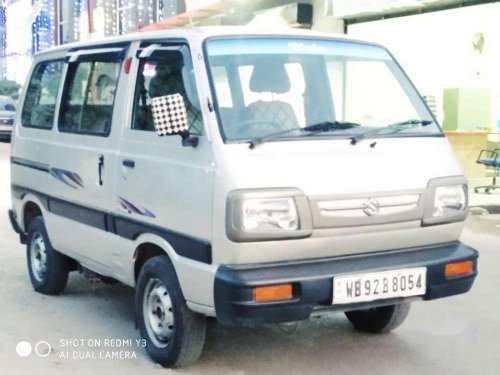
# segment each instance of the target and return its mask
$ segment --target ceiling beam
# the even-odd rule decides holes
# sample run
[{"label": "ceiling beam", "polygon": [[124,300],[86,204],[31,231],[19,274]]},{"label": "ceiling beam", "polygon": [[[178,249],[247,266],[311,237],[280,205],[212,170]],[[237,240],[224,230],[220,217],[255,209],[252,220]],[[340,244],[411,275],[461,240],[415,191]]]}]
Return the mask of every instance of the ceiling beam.
[{"label": "ceiling beam", "polygon": [[470,6],[480,5],[497,2],[500,0],[459,0],[461,1],[448,2],[441,4],[429,4],[422,7],[405,9],[405,10],[383,13],[379,13],[355,16],[350,17],[350,16],[343,17],[346,29],[349,25],[382,20],[387,19],[409,16],[441,11],[448,10]]}]

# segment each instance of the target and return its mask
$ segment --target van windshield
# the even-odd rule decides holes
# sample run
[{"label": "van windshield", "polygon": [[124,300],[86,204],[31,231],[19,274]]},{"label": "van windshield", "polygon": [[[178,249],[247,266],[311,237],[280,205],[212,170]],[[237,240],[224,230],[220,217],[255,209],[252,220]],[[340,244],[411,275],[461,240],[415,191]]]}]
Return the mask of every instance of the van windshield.
[{"label": "van windshield", "polygon": [[[397,64],[385,49],[374,45],[336,40],[285,38],[232,38],[208,39],[206,47],[210,73],[215,93],[223,137],[229,141],[239,141],[272,136],[273,140],[317,136],[350,137],[364,133],[380,137],[423,136],[441,135],[441,131],[421,98]],[[409,124],[390,131],[372,131],[396,123]],[[316,127],[312,125],[334,123],[341,126]],[[302,130],[312,126],[315,132]]]}]

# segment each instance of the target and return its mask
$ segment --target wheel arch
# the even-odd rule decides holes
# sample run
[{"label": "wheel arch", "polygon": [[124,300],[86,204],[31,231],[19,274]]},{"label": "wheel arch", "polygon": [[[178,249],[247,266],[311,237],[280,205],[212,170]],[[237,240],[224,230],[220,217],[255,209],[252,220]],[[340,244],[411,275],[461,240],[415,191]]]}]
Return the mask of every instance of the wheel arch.
[{"label": "wheel arch", "polygon": [[130,271],[130,276],[134,281],[128,285],[136,286],[138,277],[142,266],[144,265],[146,261],[157,255],[166,255],[172,264],[179,282],[182,292],[190,308],[203,314],[215,316],[214,306],[213,289],[215,274],[217,266],[213,264],[206,264],[180,256],[176,253],[174,248],[166,241],[156,235],[147,233],[140,236],[135,240],[135,247],[134,256]]},{"label": "wheel arch", "polygon": [[172,246],[168,242],[154,234],[145,233],[139,236],[136,240],[133,263],[134,265],[133,271],[134,279],[134,283],[137,281],[140,271],[145,262],[154,256],[163,255],[167,256],[171,262],[177,273],[176,263],[179,257]]},{"label": "wheel arch", "polygon": [[19,214],[18,223],[23,231],[26,232],[30,223],[35,217],[40,216],[44,216],[45,207],[43,203],[35,196],[31,194],[27,194],[23,199],[20,208]]},{"label": "wheel arch", "polygon": [[154,243],[150,242],[144,242],[137,247],[135,251],[134,272],[134,281],[137,283],[140,271],[145,263],[150,259],[156,256],[164,255],[168,256],[168,253],[164,250],[158,245]]}]

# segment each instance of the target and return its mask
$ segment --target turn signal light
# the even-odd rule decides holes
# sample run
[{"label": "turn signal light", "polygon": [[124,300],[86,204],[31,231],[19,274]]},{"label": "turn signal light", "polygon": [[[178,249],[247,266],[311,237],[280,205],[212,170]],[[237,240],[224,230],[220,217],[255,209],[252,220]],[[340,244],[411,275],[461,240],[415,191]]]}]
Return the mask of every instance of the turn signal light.
[{"label": "turn signal light", "polygon": [[473,262],[469,260],[468,261],[464,261],[460,262],[452,263],[447,264],[445,268],[445,276],[449,277],[452,276],[456,276],[468,274],[472,272],[473,270]]},{"label": "turn signal light", "polygon": [[253,300],[256,302],[262,302],[288,299],[292,298],[292,284],[281,284],[279,285],[267,286],[261,287],[257,287],[253,289]]}]

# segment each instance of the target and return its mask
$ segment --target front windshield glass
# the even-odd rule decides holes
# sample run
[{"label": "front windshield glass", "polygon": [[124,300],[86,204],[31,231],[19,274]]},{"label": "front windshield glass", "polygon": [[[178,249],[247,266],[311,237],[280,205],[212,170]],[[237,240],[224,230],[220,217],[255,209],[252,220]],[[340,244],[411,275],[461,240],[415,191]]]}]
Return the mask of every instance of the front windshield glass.
[{"label": "front windshield glass", "polygon": [[307,136],[308,132],[300,131],[304,127],[327,122],[348,122],[361,125],[322,132],[316,135],[351,136],[396,123],[412,120],[412,126],[402,127],[396,131],[382,132],[379,136],[403,136],[440,134],[440,128],[433,122],[427,126],[413,126],[420,120],[434,120],[419,95],[386,50],[380,47],[361,43],[319,39],[273,38],[248,38],[232,39],[210,39],[207,43],[207,53],[224,137],[228,140],[245,140],[267,136],[283,132],[282,139]]}]

